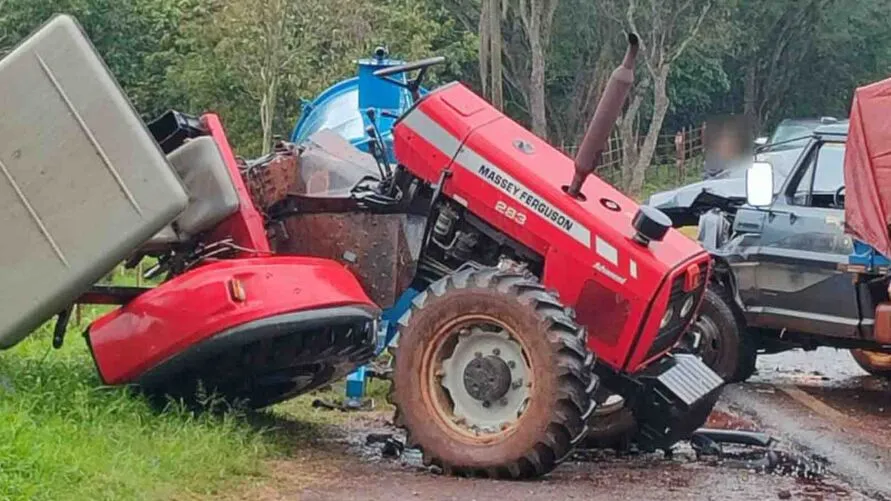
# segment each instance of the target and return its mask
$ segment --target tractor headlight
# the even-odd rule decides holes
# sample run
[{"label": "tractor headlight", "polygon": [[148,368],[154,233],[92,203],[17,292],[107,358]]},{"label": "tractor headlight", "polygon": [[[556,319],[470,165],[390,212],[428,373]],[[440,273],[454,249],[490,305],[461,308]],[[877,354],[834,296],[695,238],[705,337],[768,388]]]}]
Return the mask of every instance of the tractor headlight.
[{"label": "tractor headlight", "polygon": [[679,313],[681,318],[686,318],[690,314],[693,309],[694,303],[694,295],[689,295],[682,305]]},{"label": "tractor headlight", "polygon": [[673,316],[674,312],[674,307],[669,306],[665,312],[660,322],[660,327],[659,325],[660,330],[665,328],[670,322]]}]

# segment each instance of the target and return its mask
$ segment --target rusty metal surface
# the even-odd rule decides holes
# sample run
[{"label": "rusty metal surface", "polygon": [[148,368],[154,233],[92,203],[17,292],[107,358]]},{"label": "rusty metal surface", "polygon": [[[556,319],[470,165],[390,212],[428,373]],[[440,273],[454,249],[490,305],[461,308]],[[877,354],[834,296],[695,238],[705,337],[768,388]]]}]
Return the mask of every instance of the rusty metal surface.
[{"label": "rusty metal surface", "polygon": [[409,286],[414,276],[418,257],[420,233],[416,229],[423,229],[423,218],[418,219],[402,214],[376,214],[357,212],[336,214],[329,213],[292,215],[283,220],[284,231],[274,238],[273,245],[276,253],[306,255],[331,259],[341,262],[356,275],[366,292],[377,304],[385,306],[394,304],[399,295]]},{"label": "rusty metal surface", "polygon": [[607,83],[575,159],[575,167],[576,171],[567,193],[574,196],[578,195],[584,181],[594,170],[612,129],[617,120],[634,79],[635,59],[638,51],[639,41],[637,35],[630,33],[628,37],[628,46],[622,63],[612,73]]},{"label": "rusty metal surface", "polygon": [[249,189],[252,200],[259,210],[264,211],[287,196],[288,190],[297,179],[300,168],[300,160],[294,145],[287,143],[283,143],[276,150],[270,160],[259,164],[245,167],[243,176]]}]

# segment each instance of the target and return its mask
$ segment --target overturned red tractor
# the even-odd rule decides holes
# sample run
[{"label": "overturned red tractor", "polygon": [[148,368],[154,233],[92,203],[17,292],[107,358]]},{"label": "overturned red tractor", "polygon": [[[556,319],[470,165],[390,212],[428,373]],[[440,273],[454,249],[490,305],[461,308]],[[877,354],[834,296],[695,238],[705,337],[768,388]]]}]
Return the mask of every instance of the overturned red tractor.
[{"label": "overturned red tractor", "polygon": [[[56,118],[27,122],[29,130],[7,134],[0,165],[8,183],[1,188],[11,215],[0,222],[34,249],[3,248],[4,290],[20,288],[27,297],[1,311],[0,346],[9,347],[46,318],[62,310],[64,319],[73,300],[125,304],[91,325],[87,337],[101,375],[108,383],[134,383],[172,393],[193,392],[199,384],[262,408],[346,373],[371,357],[379,305],[389,305],[409,287],[421,291],[399,323],[391,397],[411,445],[422,448],[426,460],[450,473],[506,478],[534,477],[552,470],[584,438],[598,403],[617,396],[636,423],[635,442],[643,449],[668,448],[704,422],[723,381],[693,354],[670,353],[696,316],[711,271],[708,253],[674,229],[664,214],[637,204],[597,178],[588,180],[630,87],[638,39],[632,34],[624,62],[612,75],[575,162],[516,123],[458,82],[420,96],[421,79],[438,58],[378,70],[381,79],[418,70],[417,78],[398,81],[418,102],[395,121],[393,156],[371,123],[371,154],[361,152],[328,129],[299,145],[281,144],[272,155],[251,161],[237,161],[214,114],[196,120],[173,112],[151,126],[149,136],[70,19],[60,18],[14,53],[15,73],[0,67],[0,76],[29,75],[40,95],[31,96],[23,84],[12,89],[33,107],[56,105]],[[88,287],[128,254],[132,264],[146,255],[154,256],[169,278],[151,291]],[[73,224],[64,202],[73,200],[74,214],[87,212],[108,225],[87,227],[93,239],[78,240],[64,224]],[[87,174],[105,188],[63,192],[64,186],[87,179]],[[39,127],[69,135],[43,149],[33,138],[48,137]],[[6,273],[17,267],[26,283]],[[63,164],[82,168],[84,173],[58,168]],[[67,164],[61,144],[72,145]],[[52,286],[49,272],[66,281]]]},{"label": "overturned red tractor", "polygon": [[[697,244],[672,229],[665,214],[637,204],[598,178],[589,180],[632,82],[638,38],[631,34],[624,62],[612,75],[575,162],[516,123],[460,83],[451,83],[423,95],[418,91],[427,68],[442,61],[442,57],[379,69],[374,74],[403,87],[416,103],[393,123],[393,152],[388,152],[372,112],[367,118],[370,154],[362,153],[332,131],[323,129],[298,146],[283,144],[274,157],[247,165],[245,172],[266,215],[274,250],[337,259],[353,271],[375,302],[388,307],[408,287],[421,291],[398,324],[391,396],[397,423],[408,431],[409,445],[422,448],[426,461],[448,472],[503,478],[531,477],[550,471],[587,435],[587,425],[604,418],[593,411],[603,400],[635,418],[634,442],[643,449],[668,448],[704,423],[723,381],[693,354],[670,353],[696,316],[710,273],[710,258]],[[417,77],[398,80],[392,77],[418,70]]]}]

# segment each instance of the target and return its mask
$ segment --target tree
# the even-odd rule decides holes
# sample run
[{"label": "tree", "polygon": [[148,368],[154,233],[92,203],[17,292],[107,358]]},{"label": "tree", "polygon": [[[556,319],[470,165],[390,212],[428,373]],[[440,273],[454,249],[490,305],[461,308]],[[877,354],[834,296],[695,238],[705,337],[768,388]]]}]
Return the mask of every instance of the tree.
[{"label": "tree", "polygon": [[296,60],[301,50],[302,31],[308,23],[307,13],[299,3],[288,0],[266,0],[259,4],[252,2],[228,2],[221,10],[216,20],[225,34],[217,48],[220,54],[228,60],[245,82],[245,89],[253,100],[257,103],[262,137],[262,154],[271,151],[275,116],[280,86],[289,68]]},{"label": "tree", "polygon": [[507,0],[481,0],[479,23],[479,33],[480,37],[479,50],[479,63],[481,84],[483,93],[497,109],[502,110],[504,107],[502,54],[503,50],[503,37],[501,25],[502,19],[506,14],[506,10],[508,5]]},{"label": "tree", "polygon": [[[643,82],[636,86],[629,109],[623,118],[623,126],[627,129],[632,122],[642,103],[642,91],[645,87],[652,92],[652,110],[643,143],[639,150],[625,158],[623,162],[623,180],[628,181],[625,187],[631,194],[638,194],[643,186],[646,170],[650,165],[670,102],[668,94],[668,80],[673,65],[700,35],[705,21],[713,9],[715,0],[618,0],[617,5],[621,8],[616,12],[624,15],[624,20],[630,30],[640,36],[641,48],[639,58],[644,73]],[[626,143],[626,149],[635,149]]]},{"label": "tree", "polygon": [[116,0],[5,0],[0,6],[0,52],[5,52],[57,13],[62,12],[72,15],[80,22],[88,36],[128,95],[135,107],[149,118],[164,110],[167,94],[164,85],[164,68],[172,62],[169,50],[176,42],[177,25],[181,18],[180,2],[176,0],[131,0],[123,2]]},{"label": "tree", "polygon": [[795,77],[802,69],[802,63],[813,49],[821,12],[831,0],[808,0],[792,3],[757,0],[749,2],[740,2],[734,13],[736,19],[749,19],[748,23],[737,25],[736,47],[743,78],[743,111],[756,130],[761,128],[761,122],[767,120],[787,93]]},{"label": "tree", "polygon": [[621,55],[623,38],[621,26],[615,23],[602,21],[604,14],[603,7],[585,0],[562,0],[555,14],[554,29],[548,60],[547,97],[549,135],[556,144],[574,144],[581,140],[589,120],[593,113],[606,82]]},{"label": "tree", "polygon": [[518,0],[517,10],[529,48],[530,69],[529,74],[528,107],[531,118],[532,132],[543,138],[547,138],[547,104],[545,92],[545,75],[547,56],[551,38],[554,14],[558,4],[558,0]]},{"label": "tree", "polygon": [[301,99],[312,98],[337,81],[355,75],[355,59],[368,57],[377,45],[388,46],[393,57],[411,60],[443,52],[451,58],[448,67],[435,69],[437,73],[460,75],[462,66],[476,54],[476,35],[455,28],[455,20],[447,17],[443,9],[424,1],[400,0],[264,0],[260,3],[249,0],[180,0],[193,2],[195,6],[181,27],[184,44],[178,50],[178,60],[167,71],[169,88],[176,89],[176,104],[194,112],[213,109],[222,115],[231,139],[242,154],[256,154],[269,149],[273,135],[288,135],[301,111]]}]

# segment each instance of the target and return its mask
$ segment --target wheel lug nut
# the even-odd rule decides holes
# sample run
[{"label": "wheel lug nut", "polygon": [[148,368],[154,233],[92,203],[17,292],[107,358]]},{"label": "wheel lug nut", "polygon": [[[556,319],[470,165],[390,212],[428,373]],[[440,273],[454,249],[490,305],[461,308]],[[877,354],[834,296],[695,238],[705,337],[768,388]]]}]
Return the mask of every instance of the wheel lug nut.
[{"label": "wheel lug nut", "polygon": [[499,403],[503,406],[506,406],[508,402],[506,398],[502,398]]},{"label": "wheel lug nut", "polygon": [[489,401],[484,401],[482,404],[484,408],[489,408],[491,404]]},{"label": "wheel lug nut", "polygon": [[509,360],[507,364],[510,369],[514,369],[516,367],[516,363],[515,362],[511,360],[510,362]]},{"label": "wheel lug nut", "polygon": [[512,389],[516,390],[520,388],[523,384],[523,383],[522,379],[517,379],[519,380],[513,382],[511,385]]},{"label": "wheel lug nut", "polygon": [[480,352],[475,352],[474,356],[477,358],[482,358],[483,354]]},{"label": "wheel lug nut", "polygon": [[496,348],[491,352],[496,356],[499,356],[501,352],[500,353],[500,349]]}]

